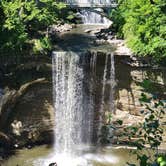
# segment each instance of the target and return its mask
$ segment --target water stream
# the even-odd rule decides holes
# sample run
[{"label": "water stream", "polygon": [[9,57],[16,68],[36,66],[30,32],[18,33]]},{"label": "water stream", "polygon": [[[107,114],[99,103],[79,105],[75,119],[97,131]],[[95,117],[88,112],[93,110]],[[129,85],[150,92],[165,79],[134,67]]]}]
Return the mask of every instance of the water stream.
[{"label": "water stream", "polygon": [[[83,154],[84,148],[81,147],[90,147],[92,142],[93,132],[95,132],[93,124],[94,122],[94,111],[95,101],[94,96],[95,90],[92,85],[95,80],[97,58],[97,54],[88,54],[84,52],[54,52],[52,57],[53,75],[53,98],[55,110],[55,136],[54,153],[57,163],[61,166],[65,166],[63,157],[68,162],[77,163],[73,166],[77,166],[78,163],[84,166],[88,165],[85,160],[79,157]],[[100,111],[103,114],[99,115],[99,122],[98,131],[105,123],[103,119],[104,113],[103,107],[105,100],[105,91],[106,81],[111,86],[115,83],[115,71],[113,54],[107,54],[105,58],[105,65],[103,73],[103,83],[101,101],[101,106]],[[114,93],[113,88],[114,87],[110,87],[110,106],[112,113],[114,104],[113,97]],[[110,65],[108,65],[108,58],[110,61]],[[91,69],[89,74],[87,68]],[[61,158],[63,160],[58,160]]]},{"label": "water stream", "polygon": [[116,3],[112,0],[65,0],[66,3],[72,6],[76,6],[82,8],[80,11],[80,16],[82,19],[83,24],[100,25],[110,26],[112,22],[105,16],[104,17],[105,13],[103,8],[107,8],[113,4],[115,4]]},{"label": "water stream", "polygon": [[75,151],[75,145],[80,145],[82,142],[82,137],[84,134],[88,137],[88,133],[83,133],[83,127],[87,127],[82,124],[84,120],[83,111],[83,81],[84,76],[82,64],[80,64],[80,60],[81,56],[78,52],[77,54],[69,52],[55,52],[53,55],[53,83],[55,96],[54,99],[54,104],[56,112],[55,113],[55,141],[56,139],[55,147],[56,153],[66,153],[72,155],[74,155]]},{"label": "water stream", "polygon": [[84,4],[89,4],[104,5],[108,5],[114,2],[113,0],[66,0],[64,1],[70,4],[74,4],[72,5],[76,4],[78,5],[81,4],[79,5]]},{"label": "water stream", "polygon": [[110,26],[112,22],[107,18],[103,16],[96,12],[100,12],[103,13],[103,10],[99,8],[96,9],[93,10],[95,11],[91,11],[84,9],[83,8],[80,12],[82,20],[82,21],[84,24],[95,25],[104,25],[109,27]]}]

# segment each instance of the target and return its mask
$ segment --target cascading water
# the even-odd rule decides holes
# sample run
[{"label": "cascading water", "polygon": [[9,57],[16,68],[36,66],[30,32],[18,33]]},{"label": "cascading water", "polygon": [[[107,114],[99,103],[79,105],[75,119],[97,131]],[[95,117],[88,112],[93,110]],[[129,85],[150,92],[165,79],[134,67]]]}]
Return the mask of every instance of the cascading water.
[{"label": "cascading water", "polygon": [[[92,136],[94,109],[95,100],[94,97],[95,90],[93,86],[94,84],[94,77],[96,73],[97,54],[92,54],[90,60],[86,60],[87,55],[79,53],[69,52],[54,52],[53,57],[53,69],[54,103],[56,113],[55,116],[55,141],[56,139],[55,148],[56,154],[62,154],[66,153],[72,155],[78,154],[77,147],[79,145],[86,143],[90,144]],[[102,116],[103,118],[105,99],[105,92],[107,80],[107,76],[109,75],[110,90],[110,111],[114,112],[114,95],[115,77],[114,56],[113,54],[105,56],[105,64],[103,76],[103,81],[101,95],[100,117],[99,122],[100,123],[99,127],[101,128],[103,121]],[[86,70],[86,66],[85,62],[90,64],[90,74],[87,74]],[[89,86],[88,93],[85,87]],[[110,56],[110,68],[108,62]]]},{"label": "cascading water", "polygon": [[116,80],[115,82],[115,68],[114,55],[115,54],[111,53],[111,60],[110,75],[110,101],[109,99],[110,103],[109,101],[110,105],[110,111],[114,113],[115,113],[115,104],[114,99],[115,101],[114,97],[115,91]]},{"label": "cascading water", "polygon": [[97,57],[97,53],[95,53],[91,56],[90,63],[90,68],[92,72],[92,74],[96,75],[95,74],[96,72],[96,67]]},{"label": "cascading water", "polygon": [[[82,21],[84,24],[95,25],[95,24],[100,25],[104,25],[108,26],[111,25],[112,22],[107,18],[103,16],[102,16],[98,13],[94,12],[96,11],[91,11],[84,9],[83,8],[80,12],[82,20]],[[95,10],[99,12],[101,12],[98,10],[103,10],[99,8],[97,9],[93,9]]]},{"label": "cascading water", "polygon": [[[92,123],[91,121],[93,113],[92,114],[93,109],[91,109],[91,101],[89,102],[84,92],[84,87],[83,83],[86,76],[84,69],[85,57],[81,53],[67,52],[53,52],[53,80],[54,94],[53,92],[54,100],[54,104],[56,113],[55,114],[55,145],[54,147],[56,155],[60,155],[59,154],[71,159],[73,166],[74,164],[72,158],[81,155],[80,146],[86,143],[86,144],[91,142],[91,136],[92,128],[91,130]],[[61,160],[59,164],[60,166],[65,165]],[[84,109],[84,105],[86,105],[86,109]]]},{"label": "cascading water", "polygon": [[57,52],[53,57],[53,76],[54,94],[55,92],[54,99],[54,104],[56,112],[55,119],[55,124],[56,128],[55,133],[56,143],[55,145],[56,153],[62,153],[73,154],[74,152],[75,145],[79,145],[81,142],[81,138],[82,134],[80,129],[82,121],[82,100],[83,96],[82,92],[83,88],[82,86],[83,74],[83,70],[79,64],[79,58],[80,58],[78,54],[73,54],[62,52]]},{"label": "cascading water", "polygon": [[[101,25],[110,26],[112,23],[108,18],[104,16],[104,9],[103,11],[102,7],[106,7],[111,6],[109,5],[116,3],[112,0],[65,0],[66,3],[72,6],[76,6],[84,8],[87,8],[85,9],[81,9],[80,12],[80,16],[82,19],[83,24],[88,24],[95,25],[93,24]],[[90,10],[86,9],[88,8],[92,9]]]},{"label": "cascading water", "polygon": [[104,72],[103,77],[102,91],[101,98],[101,103],[99,111],[99,122],[98,133],[98,137],[101,133],[101,129],[103,125],[104,121],[103,123],[104,120],[103,118],[104,114],[104,110],[105,98],[105,87],[106,89],[105,85],[106,87],[106,82],[107,78],[105,77],[107,77],[108,69],[108,55],[106,55],[105,62]]},{"label": "cascading water", "polygon": [[65,0],[66,3],[80,6],[83,4],[88,5],[95,5],[93,4],[98,5],[109,5],[113,3],[115,3],[115,1],[113,0]]},{"label": "cascading water", "polygon": [[[105,106],[106,102],[105,104],[106,92],[107,77],[109,74],[109,80],[108,82],[110,86],[109,101],[109,110],[106,110],[112,113],[115,113],[114,95],[115,93],[115,68],[114,59],[114,55],[112,52],[110,56],[107,54],[105,58],[105,62],[103,74],[102,86],[101,97],[100,107],[99,112],[98,133],[98,137],[102,134],[101,131],[103,124],[104,126],[106,122],[107,124],[105,117]],[[109,56],[110,58],[110,68],[108,64],[109,60]],[[99,139],[98,139],[99,141],[101,140]]]},{"label": "cascading water", "polygon": [[[111,109],[106,111],[113,111],[114,105],[114,95],[115,77],[114,58],[113,54],[109,54],[105,56],[105,64],[103,68],[103,73],[102,75],[97,72],[99,72],[97,68],[98,57],[97,53],[92,54],[80,52],[53,52],[52,58],[53,78],[53,97],[55,113],[55,137],[54,150],[53,155],[46,160],[38,162],[36,163],[40,166],[48,166],[48,163],[55,162],[60,166],[91,166],[84,157],[83,153],[84,149],[81,149],[87,145],[86,150],[89,145],[91,145],[92,137],[94,136],[96,128],[94,126],[94,120],[96,115],[100,116],[99,119],[99,125],[97,130],[99,131],[104,123],[103,119],[105,108],[104,110],[105,100],[109,98],[111,99],[109,108]],[[96,81],[102,79],[102,87],[100,91],[98,91],[101,94],[96,94],[97,92],[98,87]],[[108,83],[111,90],[108,97],[106,94],[106,86]],[[96,95],[97,95],[97,99],[100,99],[100,108],[96,108]]]}]

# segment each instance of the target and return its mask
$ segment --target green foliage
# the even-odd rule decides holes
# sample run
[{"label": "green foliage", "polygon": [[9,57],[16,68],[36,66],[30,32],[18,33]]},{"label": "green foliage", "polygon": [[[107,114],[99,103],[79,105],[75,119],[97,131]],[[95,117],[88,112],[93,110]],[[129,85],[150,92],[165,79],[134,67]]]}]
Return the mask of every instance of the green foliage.
[{"label": "green foliage", "polygon": [[128,45],[132,50],[134,53],[140,56],[152,56],[157,60],[161,60],[161,59],[166,57],[166,1],[164,0],[139,0],[135,1],[131,0],[120,0],[118,1],[119,5],[118,8],[114,11],[112,13],[112,17],[115,22],[114,26],[120,35],[120,36],[124,36],[124,37],[127,41]]},{"label": "green foliage", "polygon": [[[138,127],[131,127],[129,137],[130,140],[133,137],[139,138],[136,142],[135,140],[135,145],[137,148],[136,152],[135,152],[139,161],[139,165],[142,166],[154,166],[152,165],[160,166],[160,165],[165,163],[165,158],[160,157],[158,151],[158,147],[161,145],[163,132],[162,119],[166,112],[166,104],[161,100],[154,98],[149,95],[142,93],[140,100],[145,109],[146,115],[143,123],[140,123]],[[149,150],[145,148],[146,146],[150,146],[150,150],[154,150],[156,154],[154,156],[150,153],[145,152],[145,150],[147,151]],[[143,82],[143,87],[145,84],[145,88],[147,88],[147,84],[150,84],[147,80]]]},{"label": "green foliage", "polygon": [[36,39],[34,47],[40,43],[40,46],[45,46],[42,48],[50,49],[50,45],[45,36],[46,35],[40,34],[41,30],[45,29],[50,25],[62,20],[67,15],[64,15],[63,10],[65,10],[67,6],[63,3],[57,2],[54,0],[38,0],[40,1],[32,0],[14,0],[10,1],[6,0],[1,0],[0,3],[0,34],[1,38],[0,43],[0,51],[1,55],[6,49],[13,51],[22,51],[22,50],[26,45],[31,43],[32,44],[31,40]]},{"label": "green foliage", "polygon": [[[0,37],[1,35],[0,45],[0,49],[14,48],[14,44],[15,45],[19,48],[23,47],[22,46],[22,42],[23,44],[27,38],[27,34],[25,31],[25,27],[21,20],[19,16],[19,10],[17,9],[21,8],[22,3],[18,4],[18,1],[14,2],[10,2],[4,1],[3,0],[0,2],[0,6],[3,17],[1,24]],[[17,17],[15,16],[18,15]]]},{"label": "green foliage", "polygon": [[153,92],[154,86],[152,82],[153,81],[151,81],[147,79],[143,80],[140,84],[141,87],[143,87],[145,92]]},{"label": "green foliage", "polygon": [[122,38],[124,37],[123,32],[123,25],[125,24],[125,20],[121,13],[123,12],[121,11],[120,11],[119,7],[115,9],[112,9],[112,10],[109,16],[113,22],[112,28],[112,32],[113,30],[116,34],[118,38]]},{"label": "green foliage", "polygon": [[119,125],[123,125],[123,121],[119,119],[116,121]]},{"label": "green foliage", "polygon": [[166,166],[166,156],[163,154],[159,155],[159,157],[157,158],[157,162],[159,166]]},{"label": "green foliage", "polygon": [[47,52],[47,51],[51,50],[52,46],[51,48],[51,43],[48,37],[43,37],[45,38],[38,39],[34,39],[33,43],[34,41],[34,44],[33,49],[34,53],[38,54],[39,53],[46,54]]}]

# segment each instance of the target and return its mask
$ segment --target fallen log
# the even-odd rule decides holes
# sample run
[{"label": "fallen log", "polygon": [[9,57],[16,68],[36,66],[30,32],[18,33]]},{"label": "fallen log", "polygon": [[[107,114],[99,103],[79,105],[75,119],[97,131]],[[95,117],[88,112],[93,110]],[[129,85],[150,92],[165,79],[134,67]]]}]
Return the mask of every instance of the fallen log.
[{"label": "fallen log", "polygon": [[26,93],[29,88],[36,84],[40,83],[44,83],[49,82],[44,78],[41,78],[37,79],[33,81],[26,83],[25,84],[21,86],[19,90],[11,90],[7,89],[5,93],[2,97],[0,104],[0,129],[2,130],[4,126],[5,125],[7,120],[9,117],[9,116],[16,104],[22,96]]}]

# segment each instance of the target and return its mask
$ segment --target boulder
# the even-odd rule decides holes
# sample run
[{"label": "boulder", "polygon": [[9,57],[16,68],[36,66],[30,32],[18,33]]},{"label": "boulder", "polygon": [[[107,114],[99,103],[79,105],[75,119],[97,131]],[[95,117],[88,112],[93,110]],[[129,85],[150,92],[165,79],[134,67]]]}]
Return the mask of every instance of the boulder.
[{"label": "boulder", "polygon": [[49,34],[61,33],[69,31],[74,27],[74,25],[68,24],[64,23],[66,24],[63,24],[53,25],[49,27]]},{"label": "boulder", "polygon": [[55,163],[50,163],[49,166],[57,166],[57,164]]}]

